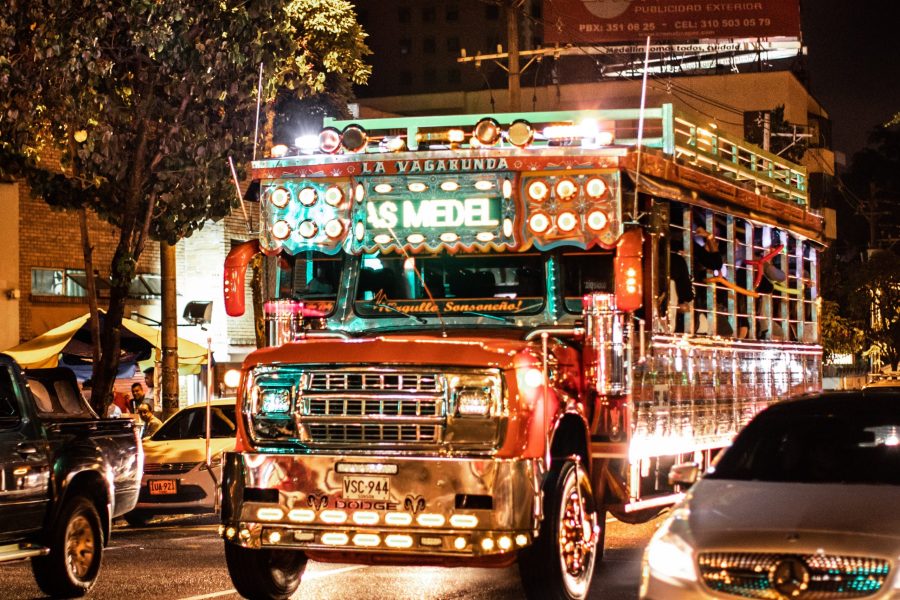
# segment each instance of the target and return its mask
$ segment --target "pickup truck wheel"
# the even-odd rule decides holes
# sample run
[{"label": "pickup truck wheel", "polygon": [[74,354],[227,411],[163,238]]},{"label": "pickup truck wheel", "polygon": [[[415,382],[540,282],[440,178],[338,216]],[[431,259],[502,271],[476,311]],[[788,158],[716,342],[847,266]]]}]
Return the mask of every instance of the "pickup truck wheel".
[{"label": "pickup truck wheel", "polygon": [[52,532],[48,536],[50,553],[45,556],[32,558],[31,565],[37,583],[41,590],[53,597],[79,597],[85,595],[96,581],[101,565],[103,541],[100,519],[95,507],[87,498],[77,496],[72,498],[64,505]]},{"label": "pickup truck wheel", "polygon": [[250,549],[225,541],[225,550],[226,562],[231,580],[240,596],[253,600],[288,600],[298,588],[307,563],[307,557],[303,552],[288,550],[258,549]]},{"label": "pickup truck wheel", "polygon": [[544,486],[544,515],[539,534],[533,545],[522,550],[519,555],[519,571],[526,597],[531,600],[580,600],[587,597],[596,559],[602,552],[604,523],[598,522],[598,517],[588,475],[576,460],[568,460],[558,469],[550,472]]}]

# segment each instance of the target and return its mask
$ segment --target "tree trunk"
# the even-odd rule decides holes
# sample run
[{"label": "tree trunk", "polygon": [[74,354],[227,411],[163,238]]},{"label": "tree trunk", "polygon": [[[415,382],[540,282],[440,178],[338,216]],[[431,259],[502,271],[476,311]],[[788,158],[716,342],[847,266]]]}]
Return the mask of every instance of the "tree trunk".
[{"label": "tree trunk", "polygon": [[168,418],[179,409],[179,401],[178,361],[177,342],[178,335],[177,326],[176,252],[176,246],[161,241],[160,248],[162,299],[162,374],[161,382],[163,419]]},{"label": "tree trunk", "polygon": [[91,336],[92,354],[92,383],[97,378],[101,354],[100,349],[100,328],[99,313],[93,264],[93,247],[91,243],[87,222],[87,211],[83,206],[79,211],[79,216],[82,240],[87,295],[89,310],[89,327]]},{"label": "tree trunk", "polygon": [[130,280],[124,284],[122,279],[114,279],[110,289],[110,300],[101,330],[101,344],[102,350],[99,366],[94,368],[95,378],[93,384],[91,402],[98,414],[105,415],[109,405],[113,398],[113,388],[118,370],[121,346],[121,325],[124,314],[130,284]]}]

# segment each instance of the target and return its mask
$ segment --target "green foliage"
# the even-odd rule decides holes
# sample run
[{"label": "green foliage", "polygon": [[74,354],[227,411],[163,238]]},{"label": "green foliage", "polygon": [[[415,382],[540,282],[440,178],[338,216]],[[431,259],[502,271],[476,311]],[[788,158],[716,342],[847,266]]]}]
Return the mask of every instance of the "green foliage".
[{"label": "green foliage", "polygon": [[[264,102],[274,98],[277,90],[286,89],[299,99],[323,92],[328,81],[365,83],[371,69],[362,61],[368,50],[351,4],[344,0],[236,1],[191,2],[184,0],[7,0],[0,9],[0,165],[10,174],[25,177],[50,204],[62,207],[87,206],[123,230],[123,238],[138,259],[145,220],[153,237],[173,243],[201,226],[208,219],[220,219],[230,211],[235,195],[227,159],[230,154],[239,165],[251,157],[256,114],[259,65],[264,65]],[[43,160],[48,148],[61,152],[62,175]]]},{"label": "green foliage", "polygon": [[849,296],[848,313],[863,331],[870,351],[874,351],[880,356],[883,363],[891,365],[895,371],[900,361],[900,257],[889,251],[879,251],[872,254],[862,266],[854,272],[852,281],[855,292]]},{"label": "green foliage", "polygon": [[865,339],[864,332],[850,319],[840,314],[838,303],[830,300],[822,300],[819,319],[824,358],[826,362],[834,355],[841,354],[859,355],[865,348]]},{"label": "green foliage", "polygon": [[[109,401],[119,356],[119,334],[128,288],[148,237],[173,244],[211,219],[217,220],[229,213],[236,199],[228,158],[240,165],[251,159],[258,101],[274,101],[277,91],[299,99],[322,93],[333,83],[338,91],[366,81],[371,70],[362,60],[369,51],[351,4],[343,0],[7,0],[0,2],[0,176],[24,178],[35,193],[57,208],[88,208],[119,228],[120,235],[110,267],[111,284],[109,304],[101,335],[101,359],[94,372],[95,395],[101,405]],[[263,98],[257,97],[260,64],[264,75]]]}]

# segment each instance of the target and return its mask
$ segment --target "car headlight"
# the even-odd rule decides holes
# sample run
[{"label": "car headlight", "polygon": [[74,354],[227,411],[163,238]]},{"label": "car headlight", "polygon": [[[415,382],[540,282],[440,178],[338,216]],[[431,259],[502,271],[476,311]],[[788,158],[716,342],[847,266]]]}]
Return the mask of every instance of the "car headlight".
[{"label": "car headlight", "polygon": [[694,550],[684,536],[687,531],[687,520],[689,513],[687,509],[677,509],[652,537],[645,554],[645,564],[651,576],[674,583],[697,581],[697,571],[694,564]]},{"label": "car headlight", "polygon": [[200,464],[199,470],[204,471],[208,469],[214,469],[219,467],[222,463],[222,453],[219,453],[212,456],[211,457],[209,466],[204,462]]}]

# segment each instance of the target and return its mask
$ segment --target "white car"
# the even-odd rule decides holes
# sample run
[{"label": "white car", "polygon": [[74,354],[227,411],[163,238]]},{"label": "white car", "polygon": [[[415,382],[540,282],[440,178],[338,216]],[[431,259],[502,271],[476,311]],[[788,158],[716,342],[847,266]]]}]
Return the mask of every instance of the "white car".
[{"label": "white car", "polygon": [[233,450],[235,446],[236,426],[235,402],[234,398],[211,402],[211,436],[210,447],[212,474],[206,464],[206,404],[202,403],[182,409],[167,420],[157,432],[143,441],[144,457],[144,469],[138,503],[133,511],[125,515],[125,521],[134,526],[145,524],[153,515],[214,512],[218,491],[217,484],[221,479],[221,460],[223,452]]},{"label": "white car", "polygon": [[[641,599],[716,599],[739,598],[782,599],[900,598],[900,396],[895,389],[824,395],[779,403],[762,412],[749,424],[664,521],[643,553]],[[698,476],[695,464],[674,467],[669,476],[674,482],[689,484]]]}]

